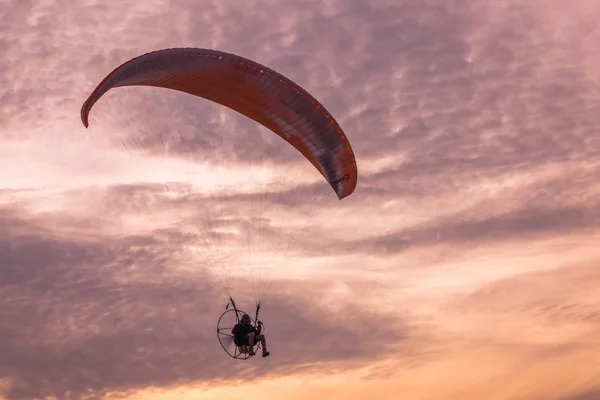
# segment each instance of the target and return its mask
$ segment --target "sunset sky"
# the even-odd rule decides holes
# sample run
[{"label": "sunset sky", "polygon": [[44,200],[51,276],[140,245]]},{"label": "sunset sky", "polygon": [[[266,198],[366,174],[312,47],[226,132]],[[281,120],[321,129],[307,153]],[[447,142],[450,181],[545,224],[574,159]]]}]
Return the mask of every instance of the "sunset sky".
[{"label": "sunset sky", "polygon": [[[326,400],[600,400],[600,134],[600,2],[594,0],[0,0],[0,397],[7,399],[224,399]],[[80,122],[80,106],[99,82],[118,65],[145,52],[174,47],[212,48],[253,59],[287,76],[320,100],[342,126],[355,152],[359,173],[356,191],[340,202],[314,167],[265,129],[232,111],[192,96],[161,89],[129,88],[111,90],[92,110],[88,130]],[[240,307],[252,312],[257,289],[262,296],[270,357],[238,362],[223,353],[216,336],[216,322],[228,303],[221,277],[229,282]]]}]

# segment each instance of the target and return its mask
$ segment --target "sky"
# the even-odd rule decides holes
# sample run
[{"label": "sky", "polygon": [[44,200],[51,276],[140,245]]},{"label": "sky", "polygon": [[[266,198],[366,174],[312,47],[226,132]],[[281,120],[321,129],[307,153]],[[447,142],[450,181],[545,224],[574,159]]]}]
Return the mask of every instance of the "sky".
[{"label": "sky", "polygon": [[[595,0],[245,0],[158,0],[109,2],[97,0],[0,0],[0,347],[0,396],[6,399],[235,399],[246,396],[280,400],[325,399],[600,400],[600,202],[600,136],[596,132],[600,119],[600,4]],[[355,152],[359,174],[356,192],[340,201],[306,160],[257,124],[220,106],[184,94],[149,88],[123,88],[110,91],[92,110],[88,130],[80,122],[80,107],[94,87],[118,65],[145,52],[172,47],[213,48],[255,60],[289,77],[321,101],[342,126]],[[216,324],[227,303],[227,293],[234,293],[238,306],[253,313],[255,297],[260,295],[270,357],[241,361],[228,358],[216,338]]]}]

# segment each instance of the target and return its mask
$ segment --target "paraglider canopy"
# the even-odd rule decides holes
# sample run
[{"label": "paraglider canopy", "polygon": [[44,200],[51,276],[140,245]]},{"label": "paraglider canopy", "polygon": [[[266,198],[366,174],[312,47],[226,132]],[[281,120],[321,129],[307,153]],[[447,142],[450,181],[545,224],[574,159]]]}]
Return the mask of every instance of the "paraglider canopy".
[{"label": "paraglider canopy", "polygon": [[215,50],[192,48],[173,48],[147,53],[124,63],[105,77],[90,95],[81,108],[81,118],[84,126],[88,127],[90,111],[95,103],[112,88],[127,86],[152,86],[176,90],[204,98],[228,107],[254,120],[280,136],[300,152],[314,165],[329,183],[340,200],[354,192],[357,181],[357,170],[355,158],[348,139],[337,122],[319,101],[294,82],[266,66],[239,56]]}]

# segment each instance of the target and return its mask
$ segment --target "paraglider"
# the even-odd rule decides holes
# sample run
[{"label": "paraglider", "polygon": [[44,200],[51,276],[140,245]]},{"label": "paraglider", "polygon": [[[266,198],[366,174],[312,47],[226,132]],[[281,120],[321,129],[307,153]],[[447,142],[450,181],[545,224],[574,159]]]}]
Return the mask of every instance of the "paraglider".
[{"label": "paraglider", "polygon": [[[348,139],[339,124],[319,101],[301,87],[281,74],[263,65],[240,56],[216,50],[193,48],[173,48],[148,53],[134,58],[117,67],[100,82],[81,107],[81,119],[85,127],[89,127],[89,115],[94,105],[111,89],[128,86],[148,86],[175,90],[206,99],[238,112],[272,131],[292,146],[321,173],[340,200],[352,194],[357,184],[357,167],[354,155]],[[257,327],[247,313],[237,309],[233,297],[229,294],[228,303],[234,307],[225,311],[219,320],[217,331],[222,347],[234,358],[249,358],[255,353],[254,346],[262,346],[265,355],[263,325],[257,320],[262,301],[257,298],[255,318]],[[236,333],[230,332],[225,335],[236,343],[236,352],[232,353],[228,351],[221,336],[226,333],[225,324],[230,330],[237,326]],[[253,326],[249,343],[242,342],[249,338],[239,333],[249,325]],[[229,323],[222,322],[229,317],[235,319]]]}]

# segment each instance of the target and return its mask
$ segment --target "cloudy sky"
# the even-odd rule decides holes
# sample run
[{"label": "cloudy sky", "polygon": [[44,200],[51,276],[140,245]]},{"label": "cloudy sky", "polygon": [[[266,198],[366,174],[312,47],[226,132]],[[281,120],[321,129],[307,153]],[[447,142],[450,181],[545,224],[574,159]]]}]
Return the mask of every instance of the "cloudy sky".
[{"label": "cloudy sky", "polygon": [[[119,0],[0,0],[0,347],[0,394],[7,399],[238,399],[241,395],[269,399],[393,399],[600,400],[600,201],[600,136],[595,132],[600,122],[600,4],[595,0],[211,0]],[[250,58],[283,73],[317,97],[339,121],[353,146],[359,169],[358,189],[340,202],[312,166],[261,128],[229,110],[183,94],[148,88],[114,89],[92,111],[89,130],[80,123],[80,107],[97,83],[116,66],[142,53],[170,47],[213,48]],[[256,296],[261,295],[271,357],[242,361],[228,359],[216,338],[216,322],[226,306],[226,292],[234,293],[240,306],[252,312]]]}]

